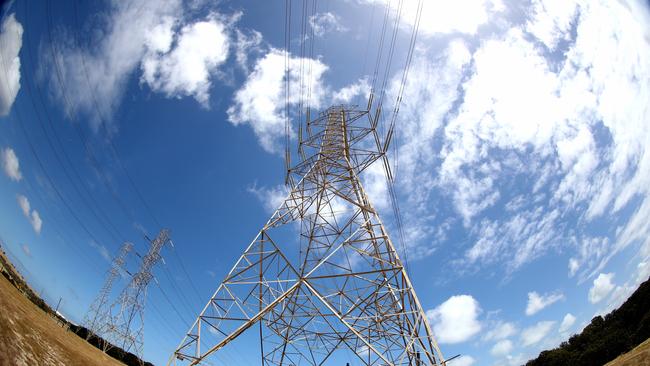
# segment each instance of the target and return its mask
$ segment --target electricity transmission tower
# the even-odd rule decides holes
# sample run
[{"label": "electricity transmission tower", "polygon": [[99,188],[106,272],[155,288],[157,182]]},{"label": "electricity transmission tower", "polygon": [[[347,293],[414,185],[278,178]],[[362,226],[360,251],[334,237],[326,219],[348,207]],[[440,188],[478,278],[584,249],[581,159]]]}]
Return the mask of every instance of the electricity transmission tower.
[{"label": "electricity transmission tower", "polygon": [[299,152],[301,160],[290,172],[293,189],[241,256],[202,311],[170,359],[169,364],[194,365],[207,361],[209,356],[216,357],[230,344],[252,335],[258,339],[262,365],[317,365],[344,364],[349,361],[365,365],[444,365],[444,360],[410,280],[394,246],[360,182],[359,173],[386,154],[380,147],[376,120],[368,112],[343,106],[333,106],[306,124],[306,137],[301,134]]},{"label": "electricity transmission tower", "polygon": [[152,269],[161,259],[160,251],[164,245],[170,241],[168,229],[163,229],[154,240],[150,240],[150,249],[142,259],[142,263],[139,270],[132,278],[130,282],[110,308],[111,317],[106,330],[102,335],[112,345],[120,347],[125,351],[135,353],[142,361],[144,346],[144,311],[147,288],[153,278]]},{"label": "electricity transmission tower", "polygon": [[105,282],[99,293],[91,305],[83,320],[83,324],[87,327],[88,331],[86,338],[87,340],[94,334],[101,334],[106,325],[110,324],[111,320],[109,302],[110,294],[115,281],[125,269],[124,266],[127,254],[132,250],[133,245],[128,242],[124,242],[119,251],[117,256],[113,260],[111,267],[107,273]]}]

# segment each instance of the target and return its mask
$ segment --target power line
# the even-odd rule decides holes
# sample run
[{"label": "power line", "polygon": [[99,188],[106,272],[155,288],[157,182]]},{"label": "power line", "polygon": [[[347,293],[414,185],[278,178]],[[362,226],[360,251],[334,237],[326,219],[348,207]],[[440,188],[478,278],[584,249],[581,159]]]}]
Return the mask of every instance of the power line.
[{"label": "power line", "polygon": [[[89,190],[72,163],[71,159],[64,147],[62,142],[54,126],[54,124],[49,114],[45,113],[49,126],[53,133],[59,148],[62,152],[76,179],[83,190],[85,195],[80,191],[78,187],[54,145],[45,127],[45,125],[38,111],[33,95],[32,89],[29,81],[26,82],[28,94],[36,115],[39,124],[56,159],[75,191],[86,207],[103,227],[105,230],[107,225],[113,231],[106,230],[116,241],[125,241],[125,237],[117,229],[106,213],[102,210],[99,204]],[[28,30],[25,35],[27,43],[28,56],[32,65],[34,65],[34,59],[31,48],[28,46],[31,42]],[[40,103],[45,108],[43,94],[40,87],[36,86]],[[28,17],[25,16],[26,29],[27,27]],[[90,198],[90,204],[86,197]]]},{"label": "power line", "polygon": [[[124,165],[116,147],[115,146],[107,128],[108,120],[101,112],[98,101],[96,97],[96,92],[93,88],[89,78],[88,69],[86,62],[86,58],[83,52],[81,52],[82,67],[84,74],[96,112],[101,121],[100,124],[104,132],[114,159],[118,164],[125,175],[131,186],[149,215],[157,226],[161,229],[162,225],[145,199],[129,172]],[[172,244],[172,249],[176,256],[180,264],[184,274],[190,283],[200,301],[200,295],[194,282],[188,272],[182,259]],[[80,27],[77,2],[75,0],[74,5],[74,16],[77,29]],[[80,37],[75,37],[76,46],[81,49]],[[143,2],[136,12],[140,12],[144,6]],[[76,32],[77,36],[80,33]]]}]

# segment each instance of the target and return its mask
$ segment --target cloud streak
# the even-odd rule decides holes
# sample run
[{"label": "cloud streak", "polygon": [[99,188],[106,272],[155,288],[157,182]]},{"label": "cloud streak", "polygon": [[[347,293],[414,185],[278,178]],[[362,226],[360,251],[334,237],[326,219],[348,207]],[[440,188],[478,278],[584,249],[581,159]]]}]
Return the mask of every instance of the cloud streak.
[{"label": "cloud streak", "polygon": [[564,295],[560,293],[556,293],[548,294],[541,295],[534,291],[528,293],[528,301],[527,306],[525,312],[527,316],[533,315],[556,302],[564,299]]}]

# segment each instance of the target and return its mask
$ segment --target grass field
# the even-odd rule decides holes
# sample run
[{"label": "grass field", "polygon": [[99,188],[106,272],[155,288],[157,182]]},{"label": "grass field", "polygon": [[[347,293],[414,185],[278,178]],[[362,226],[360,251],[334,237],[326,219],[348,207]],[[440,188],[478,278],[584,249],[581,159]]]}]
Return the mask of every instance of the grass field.
[{"label": "grass field", "polygon": [[606,364],[605,366],[650,366],[650,338],[629,352],[620,356]]},{"label": "grass field", "polygon": [[105,365],[110,366],[118,366],[123,364],[106,355],[76,335],[67,331],[62,327],[51,317],[31,302],[9,283],[4,276],[0,275],[0,366],[76,365],[81,366]]}]

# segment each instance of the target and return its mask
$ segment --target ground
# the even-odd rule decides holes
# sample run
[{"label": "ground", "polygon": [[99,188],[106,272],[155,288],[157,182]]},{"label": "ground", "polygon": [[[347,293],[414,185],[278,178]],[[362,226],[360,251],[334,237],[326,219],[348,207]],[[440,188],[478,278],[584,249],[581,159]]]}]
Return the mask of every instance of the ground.
[{"label": "ground", "polygon": [[650,338],[629,352],[618,357],[614,360],[606,364],[605,366],[650,366]]},{"label": "ground", "polygon": [[98,365],[115,366],[123,366],[123,364],[106,355],[76,335],[67,331],[57,323],[54,319],[32,303],[7,281],[5,277],[0,275],[0,329],[0,366],[33,366],[37,365],[88,366]]}]

